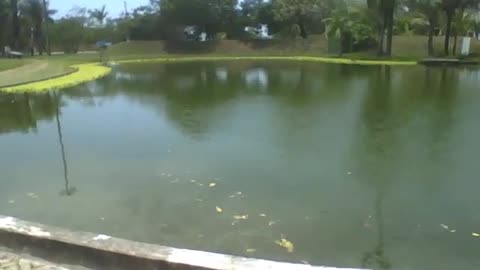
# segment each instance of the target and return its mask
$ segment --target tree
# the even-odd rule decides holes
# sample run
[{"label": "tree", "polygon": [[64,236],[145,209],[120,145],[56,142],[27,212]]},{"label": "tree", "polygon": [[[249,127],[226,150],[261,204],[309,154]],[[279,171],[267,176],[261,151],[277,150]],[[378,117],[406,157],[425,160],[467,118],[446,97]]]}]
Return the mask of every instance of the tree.
[{"label": "tree", "polygon": [[[368,8],[372,11],[372,14],[377,14],[372,18],[376,21],[378,32],[378,54],[381,55],[386,54],[387,56],[391,56],[393,43],[393,34],[394,16],[396,5],[396,0],[367,0],[367,4]],[[386,48],[385,47],[385,34],[387,35]]]},{"label": "tree", "polygon": [[40,54],[43,54],[43,50],[45,47],[43,43],[43,28],[42,26],[44,18],[43,5],[37,0],[26,0],[22,2],[21,7],[22,15],[26,16],[29,20],[30,27],[33,31],[32,50],[35,46],[37,48]]},{"label": "tree", "polygon": [[450,41],[451,36],[452,32],[452,25],[454,21],[457,11],[460,11],[460,18],[463,17],[463,12],[468,8],[473,8],[478,9],[480,0],[441,0],[440,4],[442,9],[445,13],[446,17],[446,31],[444,49],[445,55],[449,55]]},{"label": "tree", "polygon": [[441,3],[441,7],[444,12],[445,12],[446,18],[446,31],[445,36],[444,51],[445,55],[449,56],[450,41],[452,26],[453,19],[455,15],[456,10],[462,5],[463,0],[442,0]]},{"label": "tree", "polygon": [[308,34],[307,25],[316,14],[315,13],[321,10],[322,2],[321,0],[272,0],[272,9],[274,16],[276,20],[298,25],[300,32],[300,36],[304,39],[308,38]]},{"label": "tree", "polygon": [[90,18],[94,19],[99,25],[103,26],[104,22],[108,15],[108,13],[106,10],[106,5],[103,5],[100,9],[96,9],[90,10],[88,11]]},{"label": "tree", "polygon": [[4,48],[6,44],[9,23],[8,22],[9,13],[7,1],[0,1],[0,54],[4,54]]},{"label": "tree", "polygon": [[440,19],[440,7],[439,9],[440,0],[412,0],[406,5],[415,13],[412,22],[413,24],[424,25],[428,27],[428,42],[427,40],[428,54],[429,56],[433,56],[434,54],[433,38],[435,34],[435,28],[439,25]]},{"label": "tree", "polygon": [[[341,45],[340,54],[342,53],[346,42],[360,47],[362,43],[367,43],[374,39],[374,24],[371,20],[371,11],[359,5],[348,5],[344,4],[339,6],[331,12],[331,14],[328,18],[324,20],[326,24],[326,34],[327,38],[335,38],[339,40]],[[350,40],[345,40],[346,37],[350,37]]]},{"label": "tree", "polygon": [[236,12],[236,8],[238,4],[238,0],[164,0],[160,2],[160,15],[173,25],[186,26],[196,26],[198,30],[206,32],[209,38],[213,37],[215,33],[221,31],[228,32],[232,31],[232,26],[235,20]]},{"label": "tree", "polygon": [[[43,2],[43,7],[44,15],[43,13],[44,19],[45,30],[46,44],[47,52],[49,56],[51,55],[51,51],[49,33],[49,11],[48,7],[47,2],[46,0],[42,0]],[[53,12],[55,12],[54,10]]]},{"label": "tree", "polygon": [[10,33],[11,41],[10,46],[15,49],[18,49],[19,45],[20,31],[20,25],[18,15],[18,1],[16,0],[10,0],[10,17],[11,35]]}]

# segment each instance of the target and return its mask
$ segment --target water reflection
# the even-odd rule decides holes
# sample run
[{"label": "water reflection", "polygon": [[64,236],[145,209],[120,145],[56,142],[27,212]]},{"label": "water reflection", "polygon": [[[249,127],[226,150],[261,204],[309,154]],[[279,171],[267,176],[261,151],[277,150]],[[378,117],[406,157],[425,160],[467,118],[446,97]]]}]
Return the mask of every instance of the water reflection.
[{"label": "water reflection", "polygon": [[[116,67],[113,74],[107,78],[62,92],[37,95],[4,95],[0,97],[0,142],[17,143],[15,150],[24,150],[43,138],[55,138],[53,164],[63,172],[64,184],[63,196],[75,194],[70,179],[82,179],[81,193],[64,202],[75,209],[75,218],[58,206],[58,187],[44,186],[55,191],[56,198],[41,203],[51,213],[41,221],[61,226],[76,226],[83,230],[100,232],[143,241],[245,255],[245,249],[257,249],[255,256],[297,262],[305,260],[315,264],[380,269],[477,269],[480,263],[476,252],[479,246],[468,237],[479,222],[476,174],[479,130],[476,115],[480,114],[477,71],[440,68],[364,67],[302,63],[239,61],[235,62],[128,65]],[[26,163],[26,172],[8,174],[9,195],[14,190],[26,192],[20,183],[28,178],[30,169],[43,179],[51,178],[47,171],[34,167],[40,160]],[[296,246],[295,254],[287,254],[274,243],[283,234]],[[31,207],[6,208],[12,214],[37,217]],[[249,219],[232,226],[231,215],[249,214]],[[458,234],[442,232],[440,222],[454,226]],[[245,195],[244,199],[229,196],[240,191]],[[225,209],[221,216],[214,210],[217,205]],[[13,161],[26,157],[14,152]],[[0,162],[0,170],[9,172],[8,167]],[[218,183],[214,189],[207,186],[212,180]],[[49,158],[39,166],[49,166]],[[37,136],[19,136],[19,132]],[[58,164],[58,146],[62,162]],[[132,219],[139,225],[132,229]]]}]

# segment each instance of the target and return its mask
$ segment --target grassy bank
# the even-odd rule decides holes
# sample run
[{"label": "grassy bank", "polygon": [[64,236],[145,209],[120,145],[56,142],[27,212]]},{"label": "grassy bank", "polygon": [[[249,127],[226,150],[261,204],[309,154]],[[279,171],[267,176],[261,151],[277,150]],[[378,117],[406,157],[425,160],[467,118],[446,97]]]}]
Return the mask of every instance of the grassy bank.
[{"label": "grassy bank", "polygon": [[31,61],[27,60],[21,59],[0,59],[0,72],[11,69],[17,68],[27,64]]},{"label": "grassy bank", "polygon": [[[146,56],[149,57],[157,57],[167,55],[199,55],[236,56],[318,56],[323,57],[338,58],[338,55],[332,55],[328,53],[327,42],[324,36],[313,36],[307,40],[268,40],[246,41],[227,40],[221,41],[212,41],[200,43],[188,42],[162,41],[138,41],[127,43],[120,43],[113,46],[108,50],[108,57],[113,60],[141,58]],[[417,61],[422,59],[428,57],[427,48],[427,37],[421,36],[395,36],[392,56],[387,58],[378,57],[376,51],[365,51],[353,53],[347,53],[341,56],[345,58],[359,60],[394,60]],[[440,57],[443,50],[443,37],[435,37],[434,42],[435,50]],[[480,55],[480,43],[477,39],[472,42],[472,52],[477,55]]]},{"label": "grassy bank", "polygon": [[[11,92],[26,91],[41,91],[51,89],[59,89],[74,85],[103,76],[108,72],[98,69],[91,69],[92,75],[85,71],[78,76],[68,76],[33,84],[29,82],[47,79],[71,73],[72,67],[79,64],[99,62],[103,60],[123,63],[134,62],[226,60],[238,60],[242,59],[251,60],[261,59],[266,60],[290,60],[345,64],[380,65],[413,65],[417,62],[427,57],[426,50],[426,37],[414,36],[398,36],[394,38],[394,48],[392,57],[384,58],[378,57],[375,51],[366,51],[358,53],[350,53],[340,56],[327,54],[327,40],[322,36],[314,36],[307,40],[289,40],[238,41],[232,40],[202,42],[146,41],[138,41],[117,44],[108,49],[101,58],[99,53],[87,54],[62,55],[35,57],[28,60],[12,60],[0,59],[0,67],[18,69],[0,72],[0,88],[7,89]],[[434,41],[434,45],[437,52],[442,52],[443,38],[437,37]],[[480,55],[480,42],[475,39],[472,43],[472,50],[475,55]],[[4,86],[27,83],[26,87],[22,86],[5,88]],[[468,59],[480,60],[474,56]]]},{"label": "grassy bank", "polygon": [[36,60],[29,60],[29,63],[18,67],[0,72],[0,87],[22,84],[42,80],[49,78],[58,77],[69,73],[75,70],[70,67],[70,66],[60,62]]}]

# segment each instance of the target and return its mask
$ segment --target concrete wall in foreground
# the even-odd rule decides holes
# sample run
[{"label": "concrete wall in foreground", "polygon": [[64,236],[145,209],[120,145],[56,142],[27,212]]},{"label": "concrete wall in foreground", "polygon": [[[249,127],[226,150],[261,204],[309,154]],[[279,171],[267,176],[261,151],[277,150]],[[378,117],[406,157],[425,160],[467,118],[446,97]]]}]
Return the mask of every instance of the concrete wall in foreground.
[{"label": "concrete wall in foreground", "polygon": [[[16,251],[47,260],[58,264],[77,265],[91,269],[113,269],[117,270],[126,269],[130,270],[135,269],[174,269],[178,270],[197,269],[236,270],[264,269],[287,270],[304,270],[308,269],[329,270],[340,270],[339,268],[310,266],[311,265],[294,264],[246,258],[200,251],[187,250],[130,241],[109,236],[89,233],[72,231],[24,221],[10,217],[0,216],[0,246],[7,248],[11,251]],[[358,269],[343,269],[347,270],[360,270]]]}]

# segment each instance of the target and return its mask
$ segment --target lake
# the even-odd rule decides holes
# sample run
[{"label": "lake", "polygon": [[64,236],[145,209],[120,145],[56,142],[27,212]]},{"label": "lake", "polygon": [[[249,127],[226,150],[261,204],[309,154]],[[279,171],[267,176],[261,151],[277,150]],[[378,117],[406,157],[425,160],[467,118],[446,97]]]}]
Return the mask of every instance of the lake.
[{"label": "lake", "polygon": [[[480,70],[471,68],[381,67],[293,62],[232,61],[155,64],[131,64],[119,66],[106,78],[67,90],[40,94],[0,94],[0,213],[32,221],[79,230],[102,233],[138,241],[252,257],[329,266],[383,269],[480,269],[480,238],[473,235],[480,232],[480,142]],[[292,253],[275,242],[285,238],[295,246]]]}]

